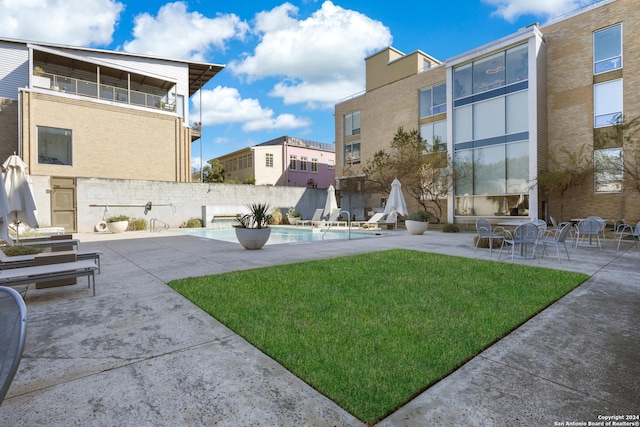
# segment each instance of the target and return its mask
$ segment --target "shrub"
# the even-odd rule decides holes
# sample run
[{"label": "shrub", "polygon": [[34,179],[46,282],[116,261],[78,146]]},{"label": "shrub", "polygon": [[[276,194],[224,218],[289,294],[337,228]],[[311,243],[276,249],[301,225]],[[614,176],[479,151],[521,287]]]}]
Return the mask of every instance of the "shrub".
[{"label": "shrub", "polygon": [[17,256],[37,254],[43,252],[43,249],[31,246],[19,245],[11,246],[2,247],[2,251],[8,256]]},{"label": "shrub", "polygon": [[190,219],[184,222],[180,225],[180,228],[199,228],[203,227],[202,219],[198,218],[190,218]]},{"label": "shrub", "polygon": [[456,233],[460,231],[459,227],[457,224],[449,223],[443,223],[442,226],[442,232],[452,233]]},{"label": "shrub", "polygon": [[428,221],[431,222],[435,222],[435,218],[430,212],[424,211],[418,211],[410,214],[408,219],[415,221],[420,221],[424,222]]},{"label": "shrub", "polygon": [[119,215],[115,216],[109,217],[106,219],[106,222],[110,223],[114,222],[125,221],[129,221],[129,217],[125,215]]},{"label": "shrub", "polygon": [[147,228],[147,221],[143,218],[130,218],[129,221],[128,231],[135,231],[146,230]]},{"label": "shrub", "polygon": [[271,217],[270,224],[274,225],[278,225],[282,223],[283,216],[281,210],[282,209],[275,207],[271,213]]}]

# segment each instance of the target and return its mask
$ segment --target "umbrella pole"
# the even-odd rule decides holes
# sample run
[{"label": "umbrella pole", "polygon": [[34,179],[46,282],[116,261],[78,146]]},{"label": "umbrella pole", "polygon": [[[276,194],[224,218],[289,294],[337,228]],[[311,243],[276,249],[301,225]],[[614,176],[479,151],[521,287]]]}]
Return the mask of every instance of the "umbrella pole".
[{"label": "umbrella pole", "polygon": [[21,222],[16,218],[14,221],[14,225],[16,226],[16,242],[19,243],[19,226]]}]

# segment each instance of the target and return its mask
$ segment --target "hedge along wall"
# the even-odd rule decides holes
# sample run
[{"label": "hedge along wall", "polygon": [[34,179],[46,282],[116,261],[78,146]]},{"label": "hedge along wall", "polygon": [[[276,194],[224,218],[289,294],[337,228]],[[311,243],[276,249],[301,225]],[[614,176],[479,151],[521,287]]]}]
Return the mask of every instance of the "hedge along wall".
[{"label": "hedge along wall", "polygon": [[[169,224],[170,228],[176,228],[190,218],[202,218],[203,206],[209,206],[209,212],[214,212],[216,216],[233,216],[243,211],[246,204],[264,202],[273,207],[280,207],[284,215],[291,205],[306,218],[311,218],[315,209],[324,208],[327,195],[326,190],[312,189],[301,187],[278,187],[228,184],[186,183],[133,180],[122,180],[91,178],[77,178],[76,187],[77,213],[77,232],[93,232],[96,224],[109,216],[124,215],[149,220],[156,218]],[[46,176],[32,176],[34,193],[38,209],[38,219],[42,227],[51,225],[50,177]],[[152,202],[152,209],[145,216],[144,205]],[[104,206],[93,207],[90,205],[109,205],[107,213]]]}]

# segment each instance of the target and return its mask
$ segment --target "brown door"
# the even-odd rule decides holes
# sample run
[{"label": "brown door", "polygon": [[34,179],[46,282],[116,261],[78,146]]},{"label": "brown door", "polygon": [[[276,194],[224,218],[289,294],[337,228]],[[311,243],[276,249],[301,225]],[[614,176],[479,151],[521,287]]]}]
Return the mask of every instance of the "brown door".
[{"label": "brown door", "polygon": [[51,226],[56,227],[64,227],[66,232],[76,232],[76,185],[75,178],[51,177],[51,214],[52,222]]}]

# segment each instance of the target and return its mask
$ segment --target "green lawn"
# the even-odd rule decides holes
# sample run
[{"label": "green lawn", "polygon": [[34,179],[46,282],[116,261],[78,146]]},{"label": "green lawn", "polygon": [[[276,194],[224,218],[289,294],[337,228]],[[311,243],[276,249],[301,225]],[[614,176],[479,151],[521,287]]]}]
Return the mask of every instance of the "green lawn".
[{"label": "green lawn", "polygon": [[392,250],[380,252],[172,281],[169,285],[342,407],[367,424],[376,422],[449,373],[587,279],[588,275],[507,263],[478,260],[405,250]]}]

